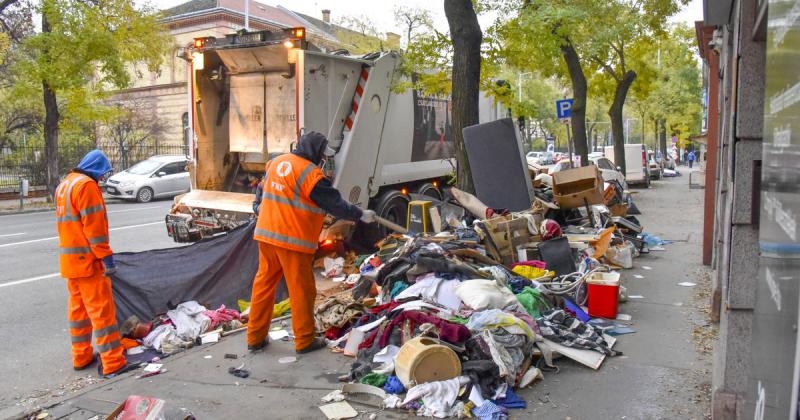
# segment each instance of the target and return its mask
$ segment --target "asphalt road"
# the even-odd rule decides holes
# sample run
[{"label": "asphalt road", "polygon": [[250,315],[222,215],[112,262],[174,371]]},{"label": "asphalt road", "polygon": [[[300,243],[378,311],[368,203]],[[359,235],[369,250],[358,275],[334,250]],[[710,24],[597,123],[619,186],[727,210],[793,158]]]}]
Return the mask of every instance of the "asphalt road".
[{"label": "asphalt road", "polygon": [[[58,274],[58,244],[54,212],[0,215],[0,321],[0,355],[0,410],[27,398],[48,393],[84,375],[72,370],[69,336],[67,330],[66,311],[68,294],[64,280]],[[108,203],[111,248],[116,252],[137,251],[177,246],[165,233],[164,218],[173,201],[168,199],[144,204],[134,203]]]}]

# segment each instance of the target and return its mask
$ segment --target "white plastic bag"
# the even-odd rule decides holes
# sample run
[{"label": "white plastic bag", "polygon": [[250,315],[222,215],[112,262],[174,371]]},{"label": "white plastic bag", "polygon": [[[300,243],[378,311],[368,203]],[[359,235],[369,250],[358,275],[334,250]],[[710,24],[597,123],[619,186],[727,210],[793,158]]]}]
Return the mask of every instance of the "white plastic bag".
[{"label": "white plastic bag", "polygon": [[623,245],[609,247],[604,256],[608,261],[610,263],[628,269],[633,267],[633,258],[631,246]]},{"label": "white plastic bag", "polygon": [[465,304],[474,310],[495,309],[511,309],[521,307],[515,295],[508,289],[499,285],[493,280],[475,279],[477,280],[467,280],[462,282],[454,288],[454,292],[462,301]]}]

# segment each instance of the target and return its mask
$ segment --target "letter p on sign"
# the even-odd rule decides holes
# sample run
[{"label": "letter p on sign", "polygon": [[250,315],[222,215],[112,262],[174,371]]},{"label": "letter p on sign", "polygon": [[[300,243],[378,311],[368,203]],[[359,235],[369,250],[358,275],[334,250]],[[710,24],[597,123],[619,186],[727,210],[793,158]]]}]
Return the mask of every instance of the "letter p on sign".
[{"label": "letter p on sign", "polygon": [[558,119],[565,119],[571,117],[571,108],[573,103],[573,99],[565,99],[556,101],[557,115]]}]

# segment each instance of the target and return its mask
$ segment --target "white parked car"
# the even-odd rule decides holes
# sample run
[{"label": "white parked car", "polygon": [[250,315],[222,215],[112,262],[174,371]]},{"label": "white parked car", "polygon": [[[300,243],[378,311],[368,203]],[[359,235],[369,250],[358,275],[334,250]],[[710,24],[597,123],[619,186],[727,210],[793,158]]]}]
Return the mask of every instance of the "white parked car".
[{"label": "white parked car", "polygon": [[618,168],[614,166],[612,162],[601,154],[590,154],[588,158],[590,162],[597,166],[601,173],[602,178],[605,183],[614,180],[619,181],[623,188],[623,189],[627,189],[627,184],[624,175],[620,172]]},{"label": "white parked car", "polygon": [[189,173],[186,169],[187,163],[187,157],[179,155],[160,155],[154,156],[136,164],[129,168],[110,177],[106,183],[105,189],[107,194],[114,197],[142,202],[149,202],[155,198],[170,197],[191,191],[191,183]]}]

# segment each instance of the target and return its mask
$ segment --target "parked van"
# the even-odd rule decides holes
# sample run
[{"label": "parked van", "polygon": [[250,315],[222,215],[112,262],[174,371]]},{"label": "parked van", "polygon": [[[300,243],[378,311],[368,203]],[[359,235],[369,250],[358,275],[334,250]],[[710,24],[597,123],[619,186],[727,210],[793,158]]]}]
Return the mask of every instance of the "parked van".
[{"label": "parked van", "polygon": [[[629,185],[643,185],[649,188],[650,182],[650,172],[647,160],[647,150],[644,144],[625,144],[625,163],[626,171],[625,176],[626,180]],[[616,163],[614,157],[614,146],[607,146],[604,150],[604,155],[616,166],[621,166]]]}]

